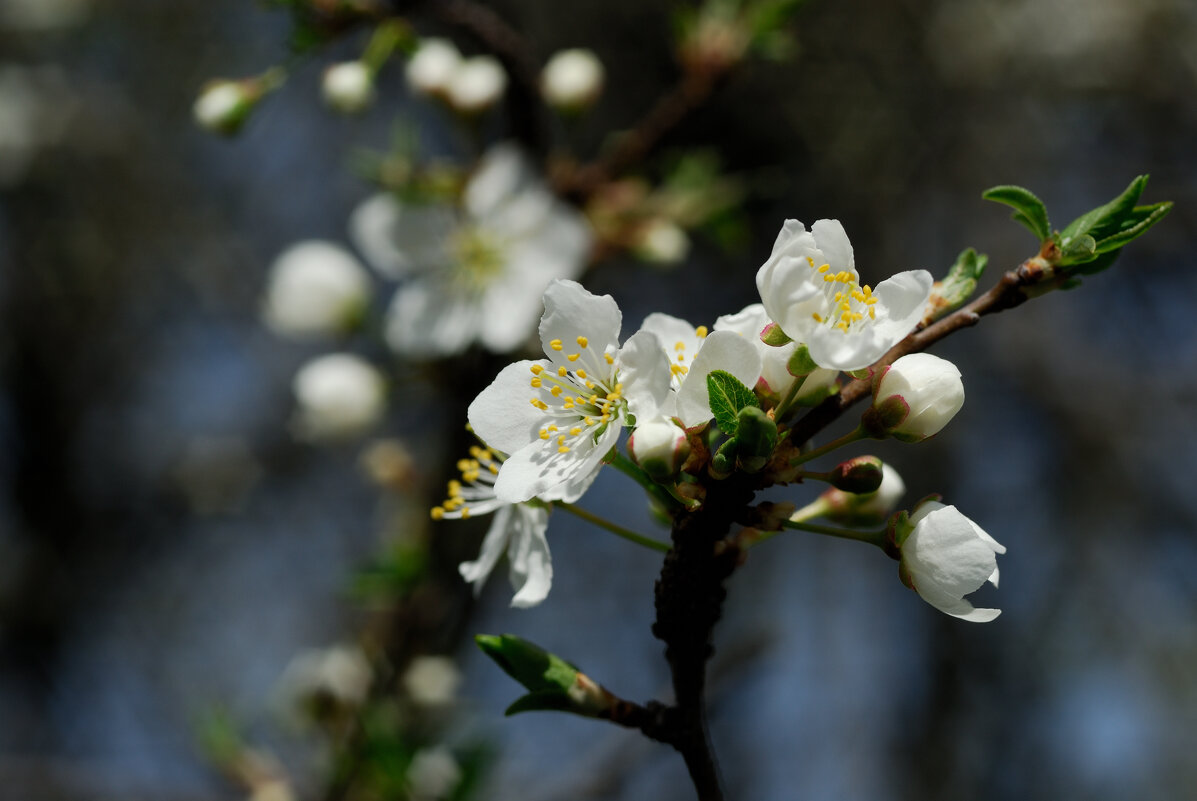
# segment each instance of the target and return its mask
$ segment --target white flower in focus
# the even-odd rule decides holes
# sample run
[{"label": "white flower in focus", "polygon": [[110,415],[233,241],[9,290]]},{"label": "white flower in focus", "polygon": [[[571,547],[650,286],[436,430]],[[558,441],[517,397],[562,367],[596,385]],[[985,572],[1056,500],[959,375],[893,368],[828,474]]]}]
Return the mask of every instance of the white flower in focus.
[{"label": "white flower in focus", "polygon": [[[469,518],[494,513],[494,519],[482,543],[478,559],[458,566],[463,579],[473,584],[475,593],[479,593],[504,552],[508,557],[510,581],[516,592],[511,605],[522,608],[533,606],[544,600],[551,588],[552,574],[551,558],[546,537],[549,509],[546,504],[508,503],[495,495],[495,483],[504,460],[491,449],[475,446],[470,449],[470,458],[458,461],[461,480],[449,481],[447,500],[430,511],[434,520]],[[591,473],[542,496],[543,501],[562,500],[569,502],[577,500],[589,487],[597,473],[597,465]]]},{"label": "white flower in focus", "polygon": [[467,413],[474,432],[492,447],[511,454],[503,464],[494,487],[497,497],[514,504],[551,491],[572,494],[580,483],[590,480],[619,438],[620,428],[656,417],[670,392],[669,365],[656,335],[640,330],[620,348],[618,340],[622,316],[611,296],[595,296],[575,282],[558,280],[550,284],[544,295],[545,312],[538,329],[547,359],[517,362],[507,366],[471,404]]},{"label": "white flower in focus", "polygon": [[661,412],[664,417],[677,416],[688,429],[711,420],[707,376],[716,369],[728,372],[751,389],[760,378],[761,360],[753,344],[745,337],[734,331],[717,331],[710,334],[705,326],[693,327],[686,321],[661,313],[653,313],[646,318],[640,330],[654,334],[661,344],[669,363],[673,393]]},{"label": "white flower in focus", "polygon": [[296,656],[287,667],[279,684],[280,695],[286,702],[305,704],[331,700],[342,706],[358,706],[364,701],[368,693],[373,674],[369,661],[357,646],[338,645],[329,648],[308,650]]},{"label": "white flower in focus", "polygon": [[336,353],[314,358],[298,371],[293,381],[293,389],[298,405],[294,425],[295,435],[307,440],[330,440],[348,438],[362,433],[380,420],[386,408],[385,383],[382,374],[366,361],[352,354]]},{"label": "white flower in focus", "polygon": [[407,771],[406,778],[414,801],[436,801],[449,797],[461,782],[463,773],[458,763],[449,750],[441,745],[430,748],[418,750],[413,756]]},{"label": "white flower in focus", "polygon": [[[714,326],[715,331],[733,331],[743,336],[755,346],[761,362],[761,378],[763,391],[784,399],[798,379],[788,371],[788,361],[799,345],[796,341],[777,347],[768,345],[762,341],[761,334],[770,321],[763,304],[752,304],[735,314],[718,317]],[[835,387],[840,371],[835,369],[818,368],[802,378],[802,383],[792,399],[794,403],[813,403],[825,396],[827,391]]]},{"label": "white flower in focus", "polygon": [[331,242],[311,240],[295,243],[277,257],[271,267],[263,307],[263,314],[266,324],[279,335],[300,337],[329,335],[344,331],[359,317],[368,302],[370,291],[370,280],[366,271],[352,254],[344,248]]},{"label": "white flower in focus", "polygon": [[366,64],[361,61],[350,61],[331,65],[324,72],[322,84],[322,94],[325,101],[330,107],[343,113],[352,114],[360,113],[372,105],[375,95],[374,78]]},{"label": "white flower in focus", "polygon": [[566,111],[576,111],[590,106],[598,97],[602,90],[605,70],[597,56],[589,49],[577,48],[557,52],[547,62],[541,74],[541,92],[548,105]]},{"label": "white flower in focus", "polygon": [[964,390],[959,370],[949,361],[928,353],[918,353],[904,356],[885,368],[875,386],[873,409],[885,420],[887,433],[900,440],[910,442],[920,441],[936,434],[957,414],[964,402]]},{"label": "white flower in focus", "polygon": [[540,298],[551,280],[580,276],[589,256],[593,234],[582,215],[550,193],[521,152],[512,145],[498,145],[487,152],[465,189],[460,210],[447,204],[415,205],[403,203],[387,193],[374,196],[357,208],[350,220],[351,235],[369,262],[386,276],[409,279],[397,291],[387,316],[386,340],[395,353],[414,358],[431,358],[458,354],[476,340],[493,352],[509,352],[524,343],[533,329],[541,309]]},{"label": "white flower in focus", "polygon": [[838,220],[817,220],[809,233],[798,220],[786,221],[774,245],[772,254],[757,273],[756,282],[767,314],[790,338],[806,344],[815,363],[821,367],[851,371],[869,366],[912,330],[921,318],[934,281],[926,270],[901,272],[881,282],[875,290],[859,284],[851,246]]},{"label": "white flower in focus", "polygon": [[415,703],[425,706],[443,706],[453,701],[462,679],[461,673],[452,659],[442,656],[418,656],[413,659],[404,673],[401,682],[407,693]]},{"label": "white flower in focus", "polygon": [[447,92],[451,78],[455,74],[463,59],[457,48],[448,40],[440,38],[427,38],[421,40],[418,48],[408,61],[405,70],[405,77],[411,89],[419,94],[444,96]]},{"label": "white flower in focus", "polygon": [[480,113],[492,107],[501,100],[506,90],[508,79],[506,72],[498,60],[491,56],[481,55],[464,59],[450,77],[445,93],[449,105],[455,110],[463,114],[471,115]]},{"label": "white flower in focus", "polygon": [[987,581],[998,587],[999,573],[996,562],[996,554],[1004,554],[1006,549],[954,507],[931,501],[922,504],[909,519],[912,528],[900,544],[900,574],[904,582],[913,589],[927,602],[944,613],[972,622],[989,622],[1001,614],[999,609],[975,608],[963,596],[975,591]]}]

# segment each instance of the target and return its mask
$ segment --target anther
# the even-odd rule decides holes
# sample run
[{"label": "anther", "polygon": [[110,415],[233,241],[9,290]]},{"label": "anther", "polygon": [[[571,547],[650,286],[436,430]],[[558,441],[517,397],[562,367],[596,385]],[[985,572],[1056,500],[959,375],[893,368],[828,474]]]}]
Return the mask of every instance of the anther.
[{"label": "anther", "polygon": [[549,342],[551,348],[556,351],[560,351],[564,348],[560,339],[554,339]]},{"label": "anther", "polygon": [[584,336],[579,336],[576,340],[579,347],[584,348],[588,347],[588,338]]}]

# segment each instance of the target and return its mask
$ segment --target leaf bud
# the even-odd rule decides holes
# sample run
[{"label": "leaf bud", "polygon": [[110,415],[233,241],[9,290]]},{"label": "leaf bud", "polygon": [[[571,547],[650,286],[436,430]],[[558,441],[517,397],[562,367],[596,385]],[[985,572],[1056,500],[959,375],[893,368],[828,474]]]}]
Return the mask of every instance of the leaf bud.
[{"label": "leaf bud", "polygon": [[510,715],[526,711],[565,711],[587,717],[605,717],[617,700],[611,693],[570,663],[530,642],[513,635],[476,635],[475,640],[480,649],[530,692],[513,703],[505,712]]}]

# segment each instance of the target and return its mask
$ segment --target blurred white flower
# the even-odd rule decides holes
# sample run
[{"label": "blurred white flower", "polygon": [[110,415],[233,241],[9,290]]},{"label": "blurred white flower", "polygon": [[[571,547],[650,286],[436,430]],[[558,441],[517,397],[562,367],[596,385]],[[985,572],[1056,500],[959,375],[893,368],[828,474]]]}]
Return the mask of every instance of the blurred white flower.
[{"label": "blurred white flower", "polygon": [[556,108],[566,111],[575,111],[590,106],[602,91],[604,79],[604,67],[596,55],[589,49],[577,48],[557,52],[547,62],[541,74],[541,92],[547,103]]},{"label": "blurred white flower", "polygon": [[987,581],[998,587],[999,572],[996,563],[996,554],[1004,554],[1007,550],[955,507],[932,501],[923,503],[910,518],[909,523],[913,527],[899,544],[901,554],[900,573],[902,580],[931,605],[945,613],[970,622],[989,622],[1001,614],[999,609],[974,608],[963,596],[975,591]]},{"label": "blurred white flower", "polygon": [[360,205],[350,219],[351,235],[369,262],[385,276],[409,279],[398,289],[388,312],[385,338],[395,352],[412,358],[431,358],[458,354],[475,341],[494,352],[509,352],[524,343],[533,330],[541,309],[541,296],[552,279],[577,277],[583,271],[590,253],[592,234],[583,216],[554,197],[516,146],[504,144],[487,151],[465,189],[460,210],[446,203],[415,205],[402,202],[388,194],[377,194]]},{"label": "blurred white flower", "polygon": [[279,691],[284,701],[290,704],[306,704],[332,701],[339,705],[353,707],[358,706],[366,699],[373,674],[369,661],[358,647],[349,645],[338,645],[327,648],[308,650],[296,656],[287,667],[279,683]]},{"label": "blurred white flower", "polygon": [[402,678],[403,687],[414,702],[426,706],[442,706],[453,701],[462,679],[461,673],[452,658],[441,656],[418,656],[412,660]]},{"label": "blurred white flower", "polygon": [[293,389],[298,405],[294,425],[295,435],[308,440],[331,440],[348,438],[364,432],[380,420],[386,408],[385,382],[380,372],[365,360],[349,353],[333,353],[316,358],[304,365],[297,373],[293,381]]},{"label": "blurred white flower", "polygon": [[405,77],[411,89],[419,94],[445,96],[452,78],[460,66],[463,59],[457,48],[448,40],[440,38],[430,37],[421,40],[417,49],[408,61],[405,70]]},{"label": "blurred white flower", "polygon": [[243,124],[258,97],[243,81],[231,80],[217,80],[208,84],[202,89],[193,106],[193,115],[195,120],[201,127],[217,133],[228,134],[236,132]]},{"label": "blurred white flower", "polygon": [[364,310],[370,296],[370,278],[365,269],[349,251],[335,243],[317,240],[309,240],[293,244],[276,258],[270,269],[263,306],[263,316],[267,325],[279,335],[299,337],[322,336],[343,332],[355,322]]},{"label": "blurred white flower", "polygon": [[90,10],[91,0],[0,0],[0,29],[30,32],[47,31],[69,27],[79,24],[85,20]]},{"label": "blurred white flower", "polygon": [[435,801],[446,798],[453,792],[461,781],[463,776],[462,770],[450,751],[442,745],[416,751],[407,770],[407,781],[414,801]]},{"label": "blurred white flower", "polygon": [[322,83],[322,94],[325,101],[330,107],[343,113],[351,114],[360,113],[372,105],[375,95],[374,78],[366,64],[361,61],[350,61],[330,65],[324,72]]},{"label": "blurred white flower", "polygon": [[498,60],[491,56],[481,55],[464,59],[450,77],[446,90],[446,97],[449,104],[453,109],[461,113],[471,115],[480,113],[492,107],[501,100],[506,90],[508,79],[506,72]]},{"label": "blurred white flower", "polygon": [[690,240],[685,230],[676,224],[667,220],[658,219],[651,222],[642,229],[634,249],[636,255],[647,261],[659,264],[674,264],[684,261],[690,250]]}]

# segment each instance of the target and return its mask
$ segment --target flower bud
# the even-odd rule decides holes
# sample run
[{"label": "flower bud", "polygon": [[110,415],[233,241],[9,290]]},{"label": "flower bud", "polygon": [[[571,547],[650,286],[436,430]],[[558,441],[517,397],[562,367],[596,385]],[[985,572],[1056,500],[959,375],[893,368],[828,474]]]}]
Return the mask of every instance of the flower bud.
[{"label": "flower bud", "polygon": [[453,660],[444,656],[417,656],[410,663],[401,680],[403,687],[414,702],[423,706],[434,707],[447,705],[455,699],[457,690],[462,680],[461,674]]},{"label": "flower bud", "polygon": [[831,471],[828,482],[835,488],[851,494],[869,494],[877,491],[883,480],[884,466],[880,459],[872,455],[856,457],[843,462]]},{"label": "flower bud", "polygon": [[462,56],[455,46],[449,40],[438,38],[422,39],[418,48],[406,64],[405,75],[409,87],[418,94],[443,96],[447,95],[449,85],[452,78],[462,63]]},{"label": "flower bud", "polygon": [[905,584],[916,591],[927,602],[944,613],[972,622],[989,622],[1001,614],[999,609],[977,609],[962,597],[980,588],[987,580],[997,587],[999,574],[995,556],[1007,550],[955,507],[932,501],[922,503],[910,517],[895,527],[894,538],[900,552],[899,574]]},{"label": "flower bud", "polygon": [[604,81],[604,69],[602,63],[591,50],[578,48],[561,51],[550,58],[541,74],[541,91],[546,103],[564,112],[576,112],[591,106],[601,93]]},{"label": "flower bud", "polygon": [[[897,471],[884,462],[881,466],[881,484],[872,492],[858,494],[836,488],[825,491],[820,497],[827,509],[825,516],[831,521],[845,525],[858,526],[878,525],[888,518],[905,492],[905,485]],[[876,457],[861,457],[870,460]]]},{"label": "flower bud", "polygon": [[502,97],[506,89],[508,78],[504,69],[498,60],[490,56],[481,55],[465,59],[452,74],[446,88],[447,101],[452,108],[460,113],[468,115],[478,114],[494,106]]},{"label": "flower bud", "polygon": [[749,406],[740,410],[737,416],[737,428],[735,438],[738,465],[747,473],[756,473],[763,469],[768,462],[777,443],[778,433],[776,424],[761,408]]},{"label": "flower bud", "polygon": [[879,373],[874,380],[874,398],[872,408],[866,412],[863,422],[873,436],[892,436],[902,441],[913,442],[920,441],[936,434],[952,419],[964,403],[964,390],[959,370],[949,361],[930,354],[917,353],[902,357]]},{"label": "flower bud", "polygon": [[205,85],[193,106],[193,115],[196,122],[206,130],[225,135],[236,134],[244,124],[260,97],[260,93],[256,92],[250,82],[239,80],[216,80]]},{"label": "flower bud", "polygon": [[451,752],[443,746],[436,746],[429,748],[423,748],[414,753],[406,772],[406,780],[413,798],[422,799],[441,799],[453,797],[454,792],[461,784],[465,774]]},{"label": "flower bud", "polygon": [[565,711],[587,717],[607,717],[612,707],[618,700],[608,691],[573,665],[532,643],[514,635],[479,635],[474,636],[476,644],[509,675],[530,691],[511,705],[505,712],[509,715],[524,711],[547,710]]},{"label": "flower bud", "polygon": [[322,83],[322,92],[325,102],[336,111],[348,114],[360,113],[372,105],[375,95],[374,78],[366,64],[360,61],[351,61],[331,65],[325,70]]},{"label": "flower bud", "polygon": [[348,438],[362,433],[380,420],[386,408],[385,384],[382,376],[377,369],[359,357],[346,353],[334,353],[313,359],[299,370],[293,381],[293,389],[298,405],[294,427],[297,437],[310,440],[331,440]]},{"label": "flower bud", "polygon": [[670,420],[662,418],[637,425],[628,440],[628,449],[632,459],[651,477],[657,481],[669,481],[676,478],[682,466],[690,454],[691,446],[684,430]]},{"label": "flower bud", "polygon": [[311,240],[294,244],[277,257],[271,267],[263,307],[263,314],[266,324],[279,335],[299,337],[332,335],[346,330],[359,320],[369,298],[370,282],[367,272],[349,251],[331,242]]}]

